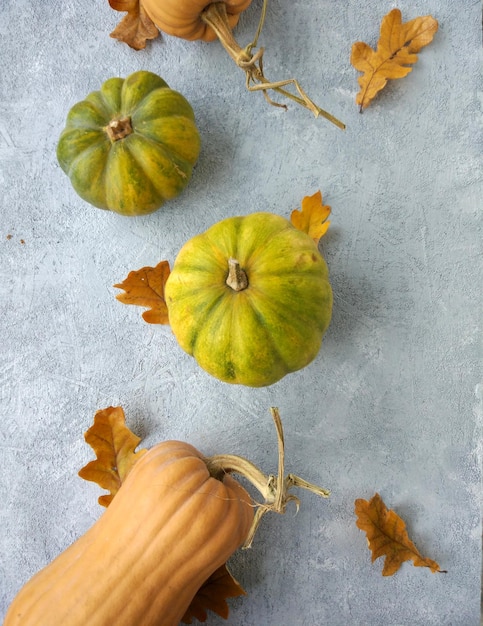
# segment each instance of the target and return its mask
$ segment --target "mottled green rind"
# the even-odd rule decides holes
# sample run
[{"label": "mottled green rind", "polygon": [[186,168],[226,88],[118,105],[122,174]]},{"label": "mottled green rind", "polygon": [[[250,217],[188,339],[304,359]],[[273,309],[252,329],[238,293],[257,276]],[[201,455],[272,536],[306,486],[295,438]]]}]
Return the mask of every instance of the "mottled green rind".
[{"label": "mottled green rind", "polygon": [[[101,209],[106,209],[125,215],[140,215],[150,213],[160,208],[164,202],[180,194],[189,181],[200,151],[200,138],[191,105],[181,94],[169,88],[165,81],[154,73],[139,71],[125,78],[111,78],[104,83],[99,91],[93,92],[71,108],[57,147],[57,158],[64,172],[68,175],[75,190],[84,200]],[[112,120],[130,116],[134,133],[112,143],[104,129]]]},{"label": "mottled green rind", "polygon": [[[210,374],[224,382],[259,387],[275,383],[287,374],[298,370],[309,364],[319,352],[323,336],[330,322],[332,310],[332,295],[327,266],[311,238],[282,217],[268,213],[255,213],[245,217],[228,218],[187,242],[179,253],[165,287],[165,295],[171,327],[181,347],[196,359],[199,365]],[[249,288],[236,293],[226,283],[229,257],[236,258],[248,276]]]}]

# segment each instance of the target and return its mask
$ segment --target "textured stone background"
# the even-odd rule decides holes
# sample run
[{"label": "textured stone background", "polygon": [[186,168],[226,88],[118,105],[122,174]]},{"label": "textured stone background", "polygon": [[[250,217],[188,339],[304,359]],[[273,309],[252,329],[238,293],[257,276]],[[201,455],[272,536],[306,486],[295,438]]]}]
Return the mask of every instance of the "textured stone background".
[{"label": "textured stone background", "polygon": [[[480,613],[481,275],[482,120],[481,113],[481,3],[444,0],[382,1],[307,0],[302,3],[271,0],[260,44],[266,46],[265,69],[271,79],[296,76],[315,101],[347,123],[346,133],[294,106],[286,112],[267,106],[262,96],[245,92],[243,77],[218,44],[188,43],[165,36],[138,53],[108,37],[120,17],[102,0],[2,0],[0,4],[0,224],[0,347],[0,473],[0,615],[23,583],[93,524],[100,514],[97,487],[78,478],[77,470],[93,457],[82,436],[97,409],[122,404],[130,427],[149,445],[168,438],[187,439],[208,454],[223,451],[246,455],[269,472],[276,469],[276,444],[268,407],[279,406],[286,430],[287,469],[333,490],[329,502],[301,492],[300,513],[266,517],[251,551],[236,553],[230,564],[249,596],[232,601],[230,623],[239,626],[401,626],[476,626]],[[335,298],[333,319],[320,355],[309,367],[266,389],[232,387],[209,377],[178,348],[169,328],[145,325],[138,309],[117,303],[113,286],[134,269],[174,257],[185,240],[222,218],[264,209],[286,216],[319,187],[333,210],[332,227],[320,245],[329,265]],[[156,71],[192,102],[204,145],[191,184],[182,196],[151,217],[129,219],[94,209],[75,195],[54,154],[68,109],[112,75],[124,76],[140,68]],[[350,46],[356,39],[376,44],[380,20],[394,5],[402,9],[405,20],[430,13],[440,21],[440,30],[407,79],[393,81],[362,116],[354,103],[357,73],[349,64]],[[376,490],[405,520],[420,552],[437,560],[449,574],[439,576],[406,563],[392,579],[381,577],[382,562],[371,563],[364,535],[356,528],[352,505],[357,497],[370,498]],[[254,0],[236,30],[240,42],[248,43],[257,26],[261,2]]]}]

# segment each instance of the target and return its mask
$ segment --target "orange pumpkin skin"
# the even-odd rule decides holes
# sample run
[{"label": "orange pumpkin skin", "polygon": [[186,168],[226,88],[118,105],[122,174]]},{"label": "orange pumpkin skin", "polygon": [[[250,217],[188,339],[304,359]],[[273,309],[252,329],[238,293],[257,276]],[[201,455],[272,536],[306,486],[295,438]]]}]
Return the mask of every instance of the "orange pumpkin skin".
[{"label": "orange pumpkin skin", "polygon": [[226,562],[229,557],[246,539],[253,519],[253,509],[250,496],[234,479],[225,474],[222,481],[211,477],[201,454],[192,446],[184,442],[170,441],[159,444],[150,450],[137,462],[104,514],[86,533],[27,583],[14,599],[6,615],[4,626],[177,626],[198,590],[214,571]]},{"label": "orange pumpkin skin", "polygon": [[[188,40],[214,41],[217,36],[211,27],[204,23],[200,16],[204,9],[213,4],[213,0],[141,0],[143,8],[147,14],[160,30],[167,34]],[[223,0],[225,4],[230,27],[234,28],[238,22],[241,13],[247,9],[252,0]]]}]

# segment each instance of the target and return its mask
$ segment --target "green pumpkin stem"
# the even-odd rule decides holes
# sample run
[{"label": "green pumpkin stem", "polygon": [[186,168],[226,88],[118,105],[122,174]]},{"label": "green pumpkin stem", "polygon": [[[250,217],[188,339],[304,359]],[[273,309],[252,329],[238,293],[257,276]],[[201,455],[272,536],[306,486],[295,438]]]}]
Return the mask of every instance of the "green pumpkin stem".
[{"label": "green pumpkin stem", "polygon": [[265,501],[261,503],[254,503],[257,508],[251,528],[242,548],[250,548],[259,524],[264,514],[270,511],[276,512],[281,514],[285,513],[287,502],[294,501],[298,510],[300,502],[296,496],[289,493],[292,487],[302,488],[325,498],[329,497],[330,491],[324,488],[320,487],[292,474],[284,475],[284,458],[285,454],[283,429],[278,409],[273,406],[270,410],[276,427],[278,444],[278,470],[277,475],[266,475],[251,462],[244,458],[235,455],[221,454],[204,459],[211,476],[222,481],[225,474],[237,473],[249,481],[260,493]]},{"label": "green pumpkin stem", "polygon": [[112,142],[114,142],[124,138],[131,134],[133,130],[130,117],[124,117],[111,120],[111,121],[104,129],[107,134]]},{"label": "green pumpkin stem", "polygon": [[226,280],[226,284],[230,287],[236,292],[244,290],[248,287],[248,280],[247,276],[245,272],[241,267],[237,259],[230,258],[228,261],[228,275]]}]

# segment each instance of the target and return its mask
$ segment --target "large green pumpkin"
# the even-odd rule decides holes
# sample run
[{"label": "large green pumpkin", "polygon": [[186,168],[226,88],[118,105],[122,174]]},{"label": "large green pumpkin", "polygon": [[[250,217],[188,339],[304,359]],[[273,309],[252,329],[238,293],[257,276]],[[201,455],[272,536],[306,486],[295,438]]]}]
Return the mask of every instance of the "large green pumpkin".
[{"label": "large green pumpkin", "polygon": [[197,361],[202,368],[224,382],[257,387],[273,384],[287,374],[303,368],[313,360],[320,349],[322,338],[330,322],[332,309],[332,294],[326,264],[313,240],[282,217],[262,212],[246,216],[225,219],[188,241],[179,253],[165,287],[165,296],[171,327],[180,346]]},{"label": "large green pumpkin", "polygon": [[166,201],[177,196],[187,185],[200,150],[200,139],[191,105],[181,94],[169,88],[166,82],[156,74],[146,71],[138,71],[124,79],[115,77],[106,81],[99,91],[92,92],[82,101],[74,105],[70,111],[57,148],[57,158],[64,172],[68,175],[75,190],[84,200],[97,207],[126,215],[142,215],[155,211]]}]

